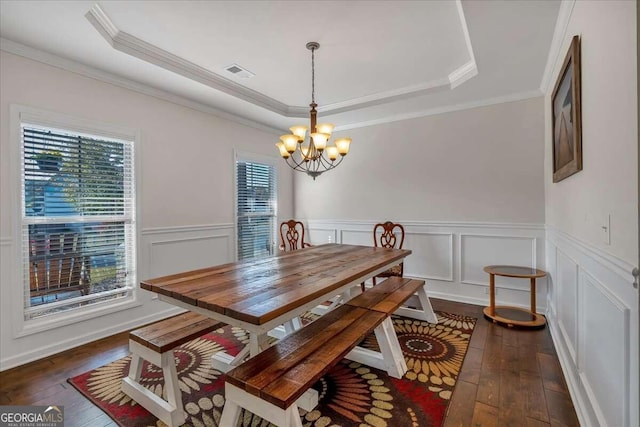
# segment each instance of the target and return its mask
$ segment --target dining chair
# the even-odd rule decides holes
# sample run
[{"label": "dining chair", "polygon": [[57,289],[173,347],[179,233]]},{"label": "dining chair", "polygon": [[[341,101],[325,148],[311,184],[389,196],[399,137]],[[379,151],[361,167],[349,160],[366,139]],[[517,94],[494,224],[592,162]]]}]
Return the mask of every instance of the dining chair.
[{"label": "dining chair", "polygon": [[[373,232],[374,246],[379,247],[401,249],[403,248],[405,234],[404,227],[400,224],[387,221],[383,223],[379,223],[374,226]],[[380,273],[372,278],[373,286],[377,286],[376,278],[397,277],[403,277],[403,262]],[[365,284],[361,282],[361,288],[364,293],[365,288]]]},{"label": "dining chair", "polygon": [[312,246],[311,244],[305,242],[305,229],[302,222],[291,219],[281,223],[279,232],[280,232],[281,243],[279,249],[283,251],[290,251]]}]

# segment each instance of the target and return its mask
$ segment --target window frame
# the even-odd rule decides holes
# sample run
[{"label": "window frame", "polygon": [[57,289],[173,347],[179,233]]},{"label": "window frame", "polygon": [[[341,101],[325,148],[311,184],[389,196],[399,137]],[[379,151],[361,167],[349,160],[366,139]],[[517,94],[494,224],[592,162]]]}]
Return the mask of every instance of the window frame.
[{"label": "window frame", "polygon": [[239,236],[238,223],[238,192],[237,169],[237,162],[240,161],[260,163],[273,167],[275,175],[274,180],[276,188],[275,195],[274,223],[272,229],[272,236],[274,244],[274,255],[278,250],[278,237],[277,233],[278,221],[278,206],[279,194],[278,183],[279,179],[278,172],[278,162],[279,158],[272,156],[242,151],[234,149],[233,156],[233,165],[232,169],[233,173],[234,203],[234,209],[233,213],[234,221],[234,261],[239,262],[238,255]]},{"label": "window frame", "polygon": [[108,301],[100,302],[32,319],[25,319],[24,293],[27,279],[23,265],[24,250],[22,236],[22,216],[24,207],[22,203],[21,161],[22,143],[22,124],[27,123],[39,126],[55,128],[83,134],[95,135],[107,138],[132,141],[134,160],[132,164],[134,176],[134,194],[140,187],[141,172],[140,165],[140,134],[138,130],[97,121],[16,104],[11,104],[10,109],[10,174],[9,185],[11,194],[12,238],[14,248],[11,258],[11,279],[10,294],[12,309],[12,325],[13,339],[80,322],[142,305],[138,290],[138,280],[140,264],[140,252],[139,248],[141,240],[140,213],[140,196],[136,193],[132,218],[135,229],[132,245],[134,268],[133,288],[128,296]]}]

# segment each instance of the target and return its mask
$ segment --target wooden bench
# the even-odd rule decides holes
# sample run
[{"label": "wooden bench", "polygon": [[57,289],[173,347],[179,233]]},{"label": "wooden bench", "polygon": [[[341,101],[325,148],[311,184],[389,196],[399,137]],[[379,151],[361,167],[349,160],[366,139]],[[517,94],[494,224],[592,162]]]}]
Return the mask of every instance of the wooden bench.
[{"label": "wooden bench", "polygon": [[397,372],[399,378],[408,370],[389,316],[420,287],[424,286],[424,281],[396,278],[385,286],[386,281],[374,288],[374,292],[367,291],[349,302],[329,312],[312,323],[296,331],[268,349],[227,373],[225,385],[225,405],[219,427],[235,427],[242,407],[278,426],[288,426],[302,427],[298,409],[299,405],[309,411],[317,405],[317,393],[314,402],[299,402],[307,390],[343,358],[348,358],[352,351],[368,334],[375,331],[381,351],[387,365],[398,365],[393,367]]},{"label": "wooden bench", "polygon": [[[357,302],[366,306],[378,298],[382,298],[382,295],[393,293],[393,295],[385,299],[383,305],[380,305],[376,308],[385,310],[396,302],[402,300],[390,314],[394,314],[431,323],[437,324],[438,320],[429,300],[428,296],[424,287],[424,281],[399,277],[389,277],[384,281],[369,289],[355,298],[351,300],[347,303],[354,304]],[[411,298],[411,305],[420,305],[419,309],[407,307],[404,305]]]},{"label": "wooden bench", "polygon": [[381,312],[390,316],[400,309],[409,298],[423,289],[425,282],[422,280],[418,280],[393,276],[388,278],[382,282],[346,302],[346,304],[364,308]]},{"label": "wooden bench", "polygon": [[[192,312],[187,312],[130,332],[129,337],[129,346],[132,356],[129,373],[122,381],[122,391],[170,427],[182,425],[186,418],[182,404],[181,392],[179,387],[173,351],[178,346],[224,326],[225,324]],[[142,358],[162,368],[165,383],[166,401],[155,394],[139,383],[142,371]]]}]

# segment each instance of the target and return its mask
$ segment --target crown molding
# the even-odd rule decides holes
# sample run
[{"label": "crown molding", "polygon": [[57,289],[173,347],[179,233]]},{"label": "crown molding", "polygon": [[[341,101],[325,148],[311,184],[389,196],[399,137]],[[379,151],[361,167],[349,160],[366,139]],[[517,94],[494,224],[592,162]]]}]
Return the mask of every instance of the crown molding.
[{"label": "crown molding", "polygon": [[126,32],[119,30],[98,4],[94,5],[85,15],[89,21],[114,49],[188,78],[225,93],[286,117],[293,117],[292,113],[287,105],[251,89],[247,88],[191,62],[144,41]]},{"label": "crown molding", "polygon": [[[105,12],[97,3],[84,15],[102,37],[116,50],[203,84],[207,86],[287,118],[303,118],[308,116],[308,107],[290,106],[257,91],[245,87],[187,60],[162,49],[117,28]],[[467,26],[460,0],[456,0],[460,23],[464,35],[467,50],[470,60],[444,78],[438,79],[420,84],[377,93],[340,102],[325,105],[318,108],[318,112],[337,114],[422,95],[430,91],[436,91],[446,87],[453,89],[478,74]]]},{"label": "crown molding", "polygon": [[435,91],[450,85],[449,78],[444,78],[421,84],[378,93],[336,103],[329,104],[319,107],[318,111],[324,113],[338,114],[350,111],[383,104],[390,102],[413,97]]},{"label": "crown molding", "polygon": [[98,69],[40,50],[0,37],[0,50],[64,70],[110,84],[178,105],[192,109],[259,130],[267,132],[281,134],[281,129],[229,113],[224,111],[160,89],[133,81],[102,70]]},{"label": "crown molding", "polygon": [[552,73],[560,55],[570,19],[576,0],[563,0],[560,5],[550,49],[540,85],[540,91],[545,95],[551,82]]},{"label": "crown molding", "polygon": [[477,67],[475,61],[471,60],[450,74],[449,73],[448,79],[451,89],[453,89],[462,84],[473,77],[475,77],[478,73]]},{"label": "crown molding", "polygon": [[449,81],[452,90],[478,74],[477,66],[473,49],[463,8],[461,0],[456,0],[456,6],[465,41],[465,43],[470,60],[456,70],[449,74]]},{"label": "crown molding", "polygon": [[377,125],[435,115],[451,112],[464,110],[487,106],[539,97],[543,96],[543,93],[538,90],[529,91],[512,94],[504,96],[486,99],[478,101],[435,108],[421,111],[397,115],[369,121],[354,123],[336,127],[334,131],[340,131]]}]

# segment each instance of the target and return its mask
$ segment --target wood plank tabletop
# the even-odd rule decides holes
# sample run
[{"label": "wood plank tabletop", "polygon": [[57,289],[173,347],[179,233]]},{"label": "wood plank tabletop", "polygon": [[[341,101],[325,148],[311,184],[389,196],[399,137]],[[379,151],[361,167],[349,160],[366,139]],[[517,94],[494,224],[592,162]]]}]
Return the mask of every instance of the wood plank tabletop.
[{"label": "wood plank tabletop", "polygon": [[411,250],[392,249],[340,244],[324,244],[260,259],[226,264],[143,281],[140,288],[182,301],[187,304],[223,314],[229,317],[257,325],[261,325],[324,295],[328,295],[345,285],[370,275],[381,268],[395,264],[411,254]]}]

